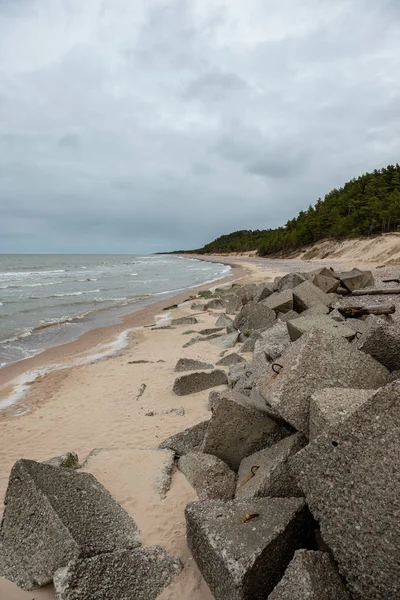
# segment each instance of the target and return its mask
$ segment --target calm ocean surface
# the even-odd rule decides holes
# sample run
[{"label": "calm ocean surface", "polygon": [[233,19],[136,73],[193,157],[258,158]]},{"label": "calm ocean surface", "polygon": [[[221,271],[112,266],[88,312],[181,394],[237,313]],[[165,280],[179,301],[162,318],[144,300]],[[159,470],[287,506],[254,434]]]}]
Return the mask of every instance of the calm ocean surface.
[{"label": "calm ocean surface", "polygon": [[121,316],[148,304],[200,284],[214,281],[229,274],[230,266],[171,256],[99,255],[0,255],[0,366],[32,356],[51,346],[74,340],[89,329],[118,322]]}]

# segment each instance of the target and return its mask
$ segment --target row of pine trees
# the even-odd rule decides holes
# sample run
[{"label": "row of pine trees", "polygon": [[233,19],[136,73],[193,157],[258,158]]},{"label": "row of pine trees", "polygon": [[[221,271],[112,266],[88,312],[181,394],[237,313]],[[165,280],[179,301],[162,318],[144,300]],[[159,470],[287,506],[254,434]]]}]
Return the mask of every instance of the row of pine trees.
[{"label": "row of pine trees", "polygon": [[341,239],[355,237],[376,235],[400,230],[400,165],[396,164],[363,175],[346,183],[342,188],[330,191],[323,200],[319,198],[314,206],[310,205],[306,211],[301,211],[298,216],[288,221],[285,226],[274,229],[250,231],[244,230],[221,236],[195,252],[201,253],[234,252],[257,250],[260,255],[284,255],[325,238]]}]

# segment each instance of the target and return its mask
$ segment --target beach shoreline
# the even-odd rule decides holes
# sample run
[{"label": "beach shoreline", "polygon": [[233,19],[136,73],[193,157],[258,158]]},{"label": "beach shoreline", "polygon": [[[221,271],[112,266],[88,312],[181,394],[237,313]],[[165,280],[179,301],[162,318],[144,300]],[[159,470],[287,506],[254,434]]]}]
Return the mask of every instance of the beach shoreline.
[{"label": "beach shoreline", "polygon": [[[82,464],[93,449],[103,449],[97,460],[89,462],[85,469],[96,477],[137,523],[142,544],[146,546],[159,544],[182,561],[184,568],[180,576],[159,596],[159,600],[214,600],[187,548],[184,512],[186,504],[197,499],[196,493],[179,470],[173,469],[170,492],[162,499],[155,490],[155,483],[159,474],[159,451],[155,450],[163,440],[210,417],[207,403],[209,390],[179,397],[172,389],[177,374],[174,370],[178,359],[185,358],[216,364],[221,356],[221,348],[206,341],[185,345],[203,330],[214,327],[220,310],[192,310],[187,291],[147,307],[126,317],[121,324],[108,328],[93,330],[77,342],[57,347],[8,368],[10,380],[34,370],[42,365],[62,365],[60,369],[48,370],[27,385],[25,394],[18,404],[1,413],[0,425],[0,496],[4,497],[11,468],[19,458],[43,461],[72,451],[77,453]],[[316,262],[255,260],[226,257],[227,263],[234,267],[230,277],[198,288],[192,292],[228,284],[270,281],[288,271],[313,269],[320,265]],[[53,586],[29,592],[22,591],[8,581],[0,579],[0,597],[9,600],[54,600]],[[99,346],[114,342],[123,332],[127,332],[122,346],[103,358],[93,361],[93,354]],[[156,324],[158,314],[162,318],[195,317],[198,322],[165,328],[145,327]],[[88,360],[71,367],[70,360],[87,356]],[[179,305],[167,312],[162,309],[173,304]],[[207,262],[211,257],[198,257]]]},{"label": "beach shoreline", "polygon": [[[46,372],[50,369],[55,370],[56,365],[79,364],[80,360],[90,361],[90,355],[95,356],[99,354],[112,355],[114,343],[116,352],[124,346],[119,341],[125,332],[138,328],[149,326],[154,323],[157,315],[171,305],[179,304],[186,300],[190,295],[219,286],[224,286],[237,281],[244,281],[248,272],[242,267],[228,260],[210,261],[201,257],[192,257],[207,262],[217,262],[231,267],[230,275],[186,289],[176,294],[166,296],[161,300],[154,300],[155,296],[144,306],[135,309],[120,317],[119,323],[92,328],[70,342],[62,342],[45,349],[31,357],[8,364],[0,369],[0,420],[4,415],[1,410],[2,405],[12,393],[12,382],[23,378],[26,373]],[[166,312],[161,316],[166,317]]]}]

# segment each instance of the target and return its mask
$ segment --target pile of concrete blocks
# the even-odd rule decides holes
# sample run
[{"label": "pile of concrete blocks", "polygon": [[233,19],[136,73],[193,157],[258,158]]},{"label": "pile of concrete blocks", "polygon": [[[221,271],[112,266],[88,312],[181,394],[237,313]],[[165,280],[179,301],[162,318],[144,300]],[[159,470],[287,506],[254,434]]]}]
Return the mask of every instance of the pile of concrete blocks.
[{"label": "pile of concrete blocks", "polygon": [[20,459],[12,469],[4,503],[5,508],[0,530],[0,576],[9,579],[25,590],[31,590],[54,582],[57,600],[76,600],[80,598],[108,598],[112,599],[134,597],[155,600],[164,588],[169,585],[182,568],[179,560],[171,556],[162,547],[142,548],[137,538],[137,527],[134,521],[91,474],[77,471],[77,469]]},{"label": "pile of concrete blocks", "polygon": [[[199,425],[199,432],[182,432],[181,437],[193,436],[195,441],[178,463],[200,498],[186,507],[187,542],[199,568],[216,600],[397,600],[400,596],[400,482],[398,463],[400,452],[400,382],[392,382],[400,370],[400,327],[390,318],[376,316],[346,319],[340,311],[339,297],[375,285],[372,273],[355,269],[341,273],[327,267],[308,273],[291,273],[265,285],[233,292],[238,300],[232,319],[220,312],[217,325],[226,324],[228,334],[236,330],[239,336],[232,354],[217,363],[227,374],[228,386],[212,390],[209,398],[210,420]],[[162,447],[177,447],[166,441]]]}]

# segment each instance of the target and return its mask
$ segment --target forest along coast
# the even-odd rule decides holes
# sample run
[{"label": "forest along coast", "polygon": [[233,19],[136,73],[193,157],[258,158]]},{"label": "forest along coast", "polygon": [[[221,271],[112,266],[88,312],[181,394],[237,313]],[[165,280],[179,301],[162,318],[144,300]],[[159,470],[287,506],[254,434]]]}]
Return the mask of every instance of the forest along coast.
[{"label": "forest along coast", "polygon": [[[398,421],[400,352],[399,294],[400,269],[365,270],[344,265],[293,261],[293,269],[267,271],[260,261],[247,261],[248,281],[197,294],[184,302],[174,302],[147,327],[130,333],[127,347],[111,358],[48,374],[33,384],[23,400],[29,412],[19,418],[10,412],[0,423],[2,440],[0,490],[8,493],[0,533],[0,592],[8,600],[37,599],[75,600],[82,591],[90,598],[101,589],[104,597],[125,598],[134,591],[142,598],[153,600],[259,598],[260,588],[269,600],[286,599],[293,589],[321,598],[363,600],[398,597],[400,590],[396,550],[400,527],[396,515],[398,483],[394,477],[399,453]],[[387,533],[382,547],[382,527]]]}]

